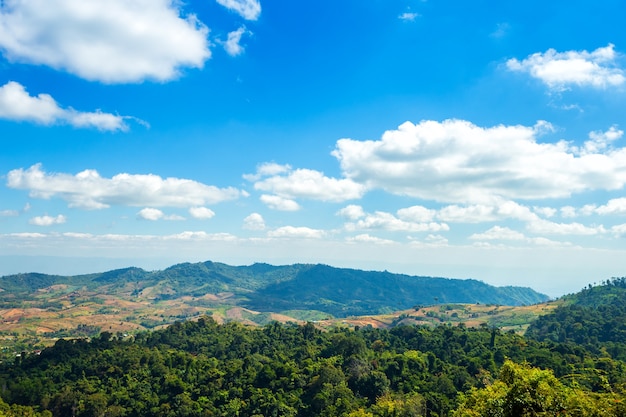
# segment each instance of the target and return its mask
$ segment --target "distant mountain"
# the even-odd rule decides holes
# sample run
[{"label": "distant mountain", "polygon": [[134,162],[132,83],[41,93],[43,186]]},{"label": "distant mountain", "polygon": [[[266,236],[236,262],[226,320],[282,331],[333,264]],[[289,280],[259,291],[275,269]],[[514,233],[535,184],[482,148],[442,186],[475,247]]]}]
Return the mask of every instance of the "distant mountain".
[{"label": "distant mountain", "polygon": [[277,311],[295,309],[308,309],[326,311],[336,316],[376,314],[405,309],[417,305],[428,305],[442,303],[474,303],[512,305],[534,304],[545,301],[549,298],[528,288],[504,287],[494,287],[476,280],[466,280],[412,276],[392,273],[333,268],[325,265],[312,265],[300,270],[292,279],[268,285],[250,296],[249,308],[261,311]]},{"label": "distant mountain", "polygon": [[417,276],[339,268],[323,265],[299,264],[280,266],[258,263],[248,266],[234,266],[209,261],[200,263],[181,263],[160,271],[147,271],[134,267],[98,273],[74,276],[62,276],[28,273],[0,277],[0,300],[4,306],[16,299],[28,299],[31,294],[55,285],[63,285],[103,294],[125,297],[147,294],[154,299],[170,299],[184,297],[200,297],[210,294],[231,293],[234,298],[230,301],[243,307],[262,312],[293,310],[317,310],[336,316],[377,314],[409,308],[418,305],[429,305],[441,303],[474,303],[508,305],[527,305],[546,301],[550,298],[529,288],[513,287],[495,287],[473,279],[466,280]]}]

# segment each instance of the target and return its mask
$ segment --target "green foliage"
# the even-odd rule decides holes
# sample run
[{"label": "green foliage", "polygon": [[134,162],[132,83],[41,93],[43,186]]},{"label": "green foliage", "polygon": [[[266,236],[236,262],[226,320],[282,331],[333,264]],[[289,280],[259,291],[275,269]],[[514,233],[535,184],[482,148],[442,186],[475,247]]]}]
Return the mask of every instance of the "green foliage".
[{"label": "green foliage", "polygon": [[465,395],[461,395],[461,404],[454,414],[455,417],[495,417],[570,416],[590,417],[597,416],[623,416],[624,408],[619,397],[611,393],[605,394],[593,394],[576,387],[568,387],[555,377],[552,371],[539,369],[506,361],[500,371],[499,379],[485,388],[479,389],[473,388]]},{"label": "green foliage", "polygon": [[[401,326],[388,330],[365,328],[354,330],[339,328],[324,332],[311,323],[301,326],[270,323],[262,328],[250,328],[234,322],[219,325],[208,316],[195,321],[176,323],[163,330],[141,333],[132,338],[122,338],[106,332],[90,341],[84,339],[62,340],[39,354],[26,354],[13,364],[0,364],[0,396],[12,407],[25,407],[35,413],[50,413],[54,416],[296,416],[433,416],[448,415],[458,409],[459,416],[504,414],[481,414],[477,407],[488,399],[504,399],[519,398],[521,412],[527,407],[547,413],[565,405],[585,410],[613,401],[611,411],[617,409],[626,377],[623,363],[576,345],[534,341],[515,334],[485,327],[478,329],[447,326],[429,327]],[[545,371],[515,364],[524,362],[552,371]]]},{"label": "green foliage", "polygon": [[626,359],[626,278],[616,278],[596,287],[589,286],[576,294],[566,297],[566,303],[556,309],[551,313],[538,318],[527,330],[526,335],[536,340],[551,340],[557,342],[567,342],[579,344],[598,351],[603,349],[614,358]]}]

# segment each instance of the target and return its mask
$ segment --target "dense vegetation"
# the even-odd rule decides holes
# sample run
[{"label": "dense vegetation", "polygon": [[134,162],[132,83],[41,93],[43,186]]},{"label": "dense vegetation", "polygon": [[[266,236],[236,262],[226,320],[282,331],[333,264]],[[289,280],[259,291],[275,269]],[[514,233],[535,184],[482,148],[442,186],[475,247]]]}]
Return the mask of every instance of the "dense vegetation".
[{"label": "dense vegetation", "polygon": [[39,354],[26,354],[0,368],[0,395],[9,406],[0,404],[0,412],[6,415],[105,416],[438,416],[526,416],[536,415],[625,416],[623,390],[626,385],[626,365],[605,352],[597,352],[573,343],[539,342],[493,328],[399,326],[390,330],[337,328],[323,333],[310,323],[302,326],[273,323],[261,328],[249,328],[237,323],[219,325],[208,316],[193,322],[179,322],[161,331],[140,333],[134,338],[115,337],[106,332],[89,342],[85,339],[61,340]]},{"label": "dense vegetation", "polygon": [[626,278],[613,278],[598,286],[589,286],[578,293],[565,297],[563,304],[554,310],[551,314],[540,317],[530,326],[526,334],[529,337],[540,341],[547,340],[580,344],[594,351],[606,350],[615,358],[626,360]]}]

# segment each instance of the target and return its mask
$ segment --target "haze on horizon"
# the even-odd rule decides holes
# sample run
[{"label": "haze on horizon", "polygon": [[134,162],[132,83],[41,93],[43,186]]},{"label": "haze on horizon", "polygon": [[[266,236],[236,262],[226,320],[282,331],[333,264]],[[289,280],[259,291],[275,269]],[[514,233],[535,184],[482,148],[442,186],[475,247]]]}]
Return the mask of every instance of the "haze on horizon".
[{"label": "haze on horizon", "polygon": [[217,261],[237,265],[265,262],[274,264],[311,263],[412,274],[479,279],[491,284],[529,286],[554,297],[615,276],[626,276],[626,147],[624,137],[626,94],[626,33],[622,29],[626,3],[610,0],[599,5],[584,1],[525,2],[521,3],[410,0],[273,2],[254,0],[191,0],[186,2],[133,0],[54,0],[40,1],[7,0],[0,4],[0,275],[30,271],[71,274],[134,266],[157,270],[178,262]]}]

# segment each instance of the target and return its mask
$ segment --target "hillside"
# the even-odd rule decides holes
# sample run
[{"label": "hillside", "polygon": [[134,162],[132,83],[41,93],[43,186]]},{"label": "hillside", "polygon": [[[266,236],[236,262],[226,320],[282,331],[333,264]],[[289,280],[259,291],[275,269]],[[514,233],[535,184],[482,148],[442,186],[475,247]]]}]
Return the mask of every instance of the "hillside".
[{"label": "hillside", "polygon": [[298,326],[272,323],[261,328],[243,326],[238,323],[218,324],[207,316],[194,321],[180,322],[158,331],[140,333],[133,337],[118,337],[106,332],[92,339],[60,340],[53,346],[35,354],[23,354],[8,363],[0,363],[0,415],[64,417],[121,416],[135,417],[160,416],[176,417],[195,416],[387,417],[392,416],[599,416],[616,417],[624,415],[626,374],[622,371],[624,363],[580,347],[573,351],[572,346],[528,340],[519,335],[487,328],[402,326],[387,330],[364,328],[352,331],[339,327],[323,332],[311,323]]},{"label": "hillside", "polygon": [[[16,351],[36,349],[49,345],[60,337],[92,337],[104,331],[120,334],[131,334],[148,329],[157,329],[177,321],[208,314],[218,323],[237,321],[252,325],[263,325],[272,321],[289,322],[323,321],[329,326],[353,316],[386,314],[384,318],[372,320],[387,328],[403,321],[399,316],[404,315],[417,323],[463,322],[504,326],[521,333],[535,316],[547,312],[541,308],[533,308],[527,312],[494,311],[498,305],[531,305],[549,298],[528,288],[490,286],[479,281],[421,277],[302,264],[279,266],[258,263],[250,266],[233,266],[212,262],[178,264],[160,271],[147,271],[134,267],[77,276],[60,276],[31,273],[0,277],[0,346],[7,354]],[[443,303],[468,303],[477,307],[455,307],[444,312],[428,307]],[[478,305],[487,307],[482,312]]]},{"label": "hillside", "polygon": [[549,298],[528,288],[510,287],[494,287],[475,280],[465,280],[412,276],[382,272],[364,271],[352,269],[341,269],[323,265],[314,265],[301,269],[292,279],[270,284],[250,295],[249,307],[261,311],[277,311],[295,309],[308,309],[324,311],[339,317],[357,315],[385,313],[404,309],[417,305],[427,305],[443,303],[456,303],[514,305],[528,305],[545,301]]},{"label": "hillside", "polygon": [[186,263],[175,265],[164,270],[148,272],[138,268],[130,268],[78,276],[56,276],[32,273],[0,277],[0,301],[4,307],[14,307],[17,300],[32,300],[32,294],[55,285],[66,285],[73,289],[82,289],[102,294],[158,300],[185,297],[201,297],[207,294],[232,293],[239,305],[260,311],[277,311],[297,309],[315,309],[337,316],[375,314],[408,308],[415,305],[426,305],[442,303],[476,303],[510,305],[527,305],[547,301],[548,297],[529,288],[511,287],[496,287],[471,279],[466,280],[412,276],[389,273],[336,268],[325,265],[298,264],[286,266],[274,266],[266,264],[255,264],[248,266],[233,266],[208,261],[201,263]]},{"label": "hillside", "polygon": [[597,348],[601,346],[610,351],[615,356],[626,360],[626,329],[626,278],[615,278],[597,286],[590,286],[577,293],[563,297],[561,305],[548,314],[544,315],[531,324],[527,332],[528,336],[539,341],[549,340],[557,342],[569,342]]}]

